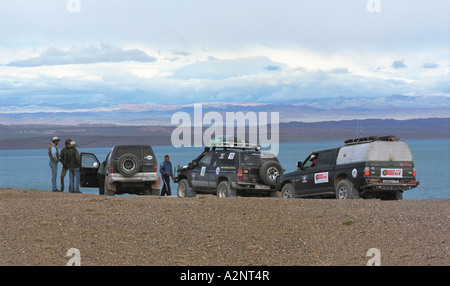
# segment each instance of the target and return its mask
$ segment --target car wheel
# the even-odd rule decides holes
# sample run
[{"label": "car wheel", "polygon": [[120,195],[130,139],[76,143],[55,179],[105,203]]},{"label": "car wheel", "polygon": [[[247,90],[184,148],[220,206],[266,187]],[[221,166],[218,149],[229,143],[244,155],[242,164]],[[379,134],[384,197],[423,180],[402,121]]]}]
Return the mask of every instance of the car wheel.
[{"label": "car wheel", "polygon": [[190,194],[190,188],[187,180],[186,179],[182,179],[178,184],[177,189],[177,197],[188,197]]},{"label": "car wheel", "polygon": [[336,188],[336,198],[339,199],[359,199],[360,197],[358,190],[356,190],[351,182],[346,179],[339,181]]},{"label": "car wheel", "polygon": [[291,183],[287,183],[289,184],[284,185],[281,191],[281,197],[284,198],[294,198],[295,196],[295,190]]},{"label": "car wheel", "polygon": [[112,190],[108,188],[108,185],[106,180],[105,178],[104,185],[104,195],[109,196],[113,196],[115,195],[115,191]]},{"label": "car wheel", "polygon": [[283,170],[281,164],[275,161],[268,161],[261,165],[259,172],[259,174],[261,181],[265,184],[273,187],[275,186],[277,177],[282,175],[283,174]]},{"label": "car wheel", "polygon": [[123,155],[119,158],[117,163],[117,167],[120,173],[125,176],[132,176],[138,172],[140,167],[139,161],[137,156],[133,154],[129,153]]},{"label": "car wheel", "polygon": [[228,181],[224,181],[220,182],[217,188],[217,197],[223,198],[224,197],[236,197],[236,191],[231,189]]}]

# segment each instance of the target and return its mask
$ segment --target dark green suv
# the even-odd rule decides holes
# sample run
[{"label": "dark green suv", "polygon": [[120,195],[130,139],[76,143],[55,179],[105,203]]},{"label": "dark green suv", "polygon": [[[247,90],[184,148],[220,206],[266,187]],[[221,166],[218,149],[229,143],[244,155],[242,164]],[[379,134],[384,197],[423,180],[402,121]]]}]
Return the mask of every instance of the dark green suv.
[{"label": "dark green suv", "polygon": [[260,151],[259,148],[247,147],[206,147],[204,151],[195,159],[187,165],[182,167],[178,166],[175,170],[174,182],[178,183],[177,192],[178,197],[183,197],[194,196],[198,193],[215,193],[219,197],[233,197],[239,195],[266,195],[277,196],[277,192],[275,188],[276,178],[283,174],[283,169],[277,158],[271,153]]},{"label": "dark green suv", "polygon": [[380,137],[373,136],[346,140],[343,146],[331,149],[315,151],[302,162],[298,162],[297,170],[285,174],[277,180],[277,189],[281,192],[281,196],[286,198],[299,197],[324,197],[328,196],[340,199],[375,198],[398,200],[403,198],[403,192],[416,187],[420,184],[416,179],[416,174],[413,159],[409,147],[405,142],[400,142],[397,136],[386,136]]},{"label": "dark green suv", "polygon": [[[111,195],[128,193],[132,194],[159,195],[160,182],[157,170],[158,167],[156,158],[152,147],[148,145],[119,145],[113,147],[107,156],[104,162],[105,173],[104,184],[104,191],[105,195]],[[100,182],[97,177],[100,163],[96,156],[91,153],[81,153],[80,183],[82,187],[99,187]]]}]

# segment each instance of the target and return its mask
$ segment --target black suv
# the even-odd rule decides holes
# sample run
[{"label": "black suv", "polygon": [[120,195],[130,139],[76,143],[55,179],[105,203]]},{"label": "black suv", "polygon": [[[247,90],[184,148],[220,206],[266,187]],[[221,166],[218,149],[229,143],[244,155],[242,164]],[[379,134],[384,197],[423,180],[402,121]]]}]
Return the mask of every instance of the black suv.
[{"label": "black suv", "polygon": [[233,197],[238,195],[251,194],[255,195],[268,194],[272,196],[277,196],[277,192],[275,188],[276,178],[283,173],[283,169],[277,158],[271,153],[260,151],[259,148],[247,147],[207,147],[199,156],[186,166],[178,166],[175,170],[174,182],[178,183],[177,192],[178,197],[182,197],[195,196],[197,192],[202,193],[216,193],[218,197]]},{"label": "black suv", "polygon": [[381,137],[371,136],[346,140],[343,146],[331,149],[317,151],[308,156],[304,162],[298,162],[296,171],[284,174],[277,181],[277,190],[281,191],[281,196],[287,198],[295,197],[330,196],[340,199],[373,198],[390,199],[396,200],[403,199],[403,191],[417,187],[420,182],[416,181],[416,174],[412,157],[409,147],[405,142],[400,142],[397,136],[385,136]]},{"label": "black suv", "polygon": [[[134,194],[155,195],[159,195],[160,182],[157,170],[158,167],[155,155],[151,146],[147,145],[119,145],[113,147],[102,164],[104,164],[105,171],[104,186],[104,194],[109,195],[122,194],[127,193]],[[97,178],[100,162],[94,154],[90,153],[81,153],[80,183],[82,187],[99,187],[100,182]]]}]

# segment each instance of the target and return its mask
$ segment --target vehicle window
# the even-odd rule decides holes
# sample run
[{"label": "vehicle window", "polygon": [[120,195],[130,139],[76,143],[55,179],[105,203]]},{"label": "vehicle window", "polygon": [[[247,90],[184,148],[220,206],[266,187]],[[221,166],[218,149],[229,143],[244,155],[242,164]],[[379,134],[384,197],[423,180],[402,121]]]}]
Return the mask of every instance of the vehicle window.
[{"label": "vehicle window", "polygon": [[96,162],[98,162],[94,155],[88,154],[83,154],[82,159],[82,163],[81,167],[84,168],[96,168],[92,165]]},{"label": "vehicle window", "polygon": [[319,156],[317,165],[334,165],[335,162],[334,158],[333,153],[330,149],[330,151],[325,151],[320,153],[320,156]]},{"label": "vehicle window", "polygon": [[130,153],[136,155],[139,159],[141,156],[141,147],[139,146],[130,146],[128,147],[123,147],[117,148],[116,152],[115,153],[115,159],[117,159],[121,157],[122,155]]},{"label": "vehicle window", "polygon": [[218,158],[221,167],[231,166],[235,166],[236,162],[236,158],[238,155],[238,153],[236,152],[230,151],[232,152],[225,152],[225,151],[219,153],[219,158]]},{"label": "vehicle window", "polygon": [[313,155],[315,155],[316,159],[319,154],[313,154],[311,155],[310,155],[303,165],[303,168],[310,168],[315,166],[314,164],[313,166],[313,161],[311,157]]},{"label": "vehicle window", "polygon": [[209,165],[211,161],[212,155],[213,154],[206,154],[198,161],[199,165]]},{"label": "vehicle window", "polygon": [[142,149],[143,155],[143,159],[148,160],[153,163],[156,160],[155,155],[152,149],[148,146],[143,146]]},{"label": "vehicle window", "polygon": [[264,163],[268,161],[274,160],[274,158],[272,154],[261,152],[255,152],[249,153],[251,152],[247,153],[242,153],[241,156],[242,160],[241,161],[243,166],[260,166]]}]

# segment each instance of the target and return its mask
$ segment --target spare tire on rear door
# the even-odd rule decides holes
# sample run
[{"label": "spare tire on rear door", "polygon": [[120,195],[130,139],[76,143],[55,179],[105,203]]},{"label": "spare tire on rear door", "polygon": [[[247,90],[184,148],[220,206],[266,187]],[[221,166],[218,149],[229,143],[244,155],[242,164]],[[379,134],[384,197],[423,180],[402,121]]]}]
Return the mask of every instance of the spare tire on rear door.
[{"label": "spare tire on rear door", "polygon": [[283,174],[283,170],[281,164],[276,161],[268,161],[264,163],[263,163],[260,168],[259,173],[260,178],[263,183],[272,187],[274,187],[276,183],[276,179],[277,177],[282,175]]},{"label": "spare tire on rear door", "polygon": [[123,155],[119,158],[117,163],[117,167],[120,173],[125,176],[132,176],[138,172],[140,168],[140,163],[138,157],[133,154],[129,153]]}]

